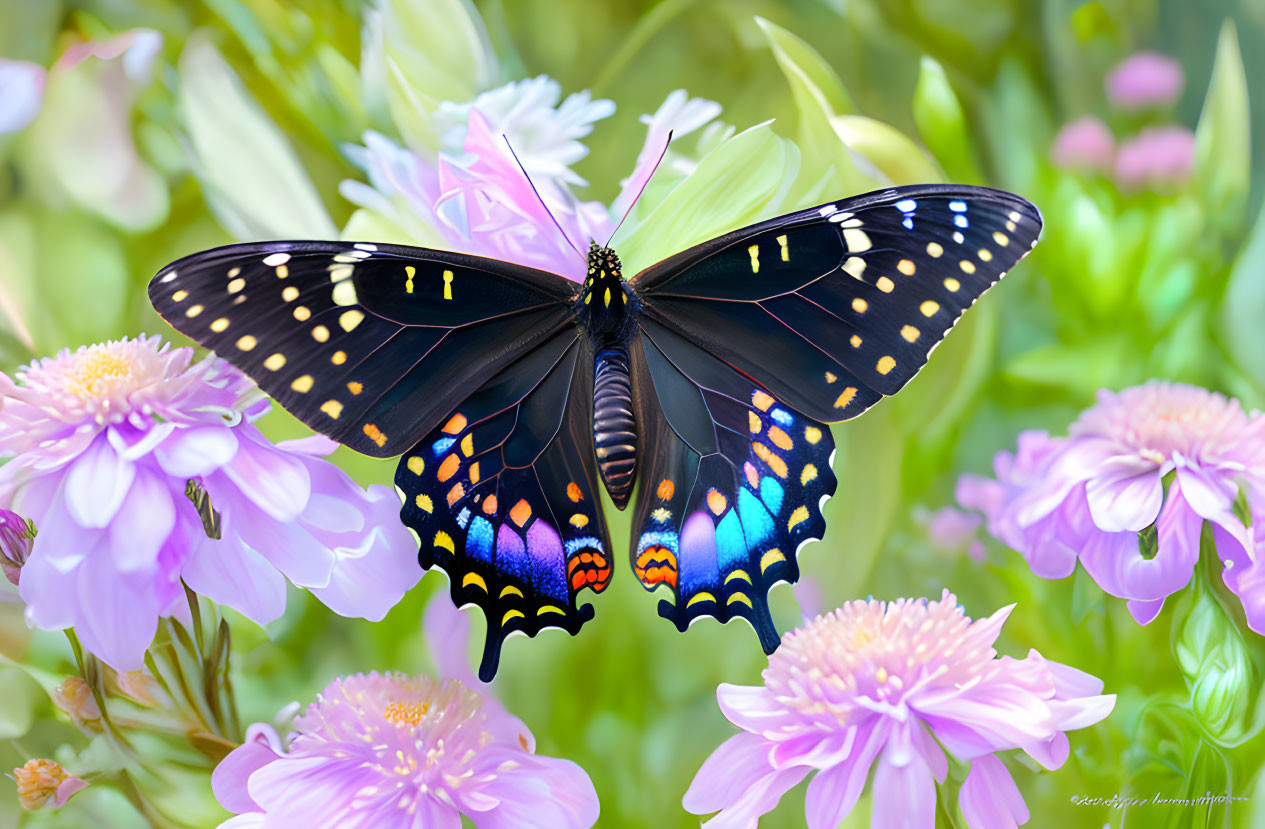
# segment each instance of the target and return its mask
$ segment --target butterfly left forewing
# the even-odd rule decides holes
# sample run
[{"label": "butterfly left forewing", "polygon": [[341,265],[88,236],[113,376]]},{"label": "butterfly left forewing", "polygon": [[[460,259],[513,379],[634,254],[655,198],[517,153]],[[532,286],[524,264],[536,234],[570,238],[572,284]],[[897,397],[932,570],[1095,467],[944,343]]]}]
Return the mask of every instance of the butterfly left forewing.
[{"label": "butterfly left forewing", "polygon": [[575,285],[555,275],[490,260],[406,246],[332,242],[265,242],[225,246],[186,257],[161,270],[150,283],[149,295],[157,311],[177,329],[245,371],[272,397],[312,428],[369,455],[384,457],[400,454],[435,427],[452,406],[532,348],[559,331],[573,327]]},{"label": "butterfly left forewing", "polygon": [[819,420],[833,422],[857,416],[886,395],[894,394],[920,370],[933,350],[968,307],[1032,248],[1042,228],[1037,208],[1017,196],[985,188],[942,185],[894,188],[788,215],[726,235],[675,256],[634,278],[646,315],[765,385],[778,399]]},{"label": "butterfly left forewing", "polygon": [[592,356],[574,334],[555,335],[468,397],[447,419],[401,458],[395,482],[405,496],[401,519],[418,534],[423,567],[438,566],[448,574],[452,599],[460,606],[474,604],[485,614],[488,632],[479,676],[488,681],[495,674],[503,640],[516,631],[532,636],[550,626],[575,634],[593,614],[592,605],[576,603],[580,590],[602,591],[610,581],[609,541],[600,500],[596,464],[591,445]]}]

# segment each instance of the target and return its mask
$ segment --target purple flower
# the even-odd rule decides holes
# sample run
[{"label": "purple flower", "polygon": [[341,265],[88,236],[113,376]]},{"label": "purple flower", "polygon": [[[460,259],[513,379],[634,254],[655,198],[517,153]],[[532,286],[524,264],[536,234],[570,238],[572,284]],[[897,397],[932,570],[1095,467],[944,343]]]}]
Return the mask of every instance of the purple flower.
[{"label": "purple flower", "polygon": [[1185,183],[1190,177],[1193,169],[1195,150],[1195,135],[1183,125],[1145,128],[1137,135],[1122,142],[1116,157],[1115,176],[1121,187],[1137,189],[1149,186],[1164,188]]},{"label": "purple flower", "polygon": [[1184,87],[1184,74],[1180,64],[1177,60],[1152,52],[1138,52],[1118,64],[1107,77],[1104,84],[1107,95],[1112,104],[1123,109],[1141,109],[1167,105],[1176,100]]},{"label": "purple flower", "polygon": [[[430,245],[544,269],[581,282],[585,274],[587,244],[591,238],[605,243],[614,231],[618,219],[640,192],[661,156],[669,129],[680,136],[702,126],[719,112],[719,106],[675,91],[658,113],[647,121],[648,135],[634,171],[615,201],[615,218],[602,202],[580,200],[571,189],[584,183],[569,167],[587,151],[577,139],[589,133],[592,121],[607,115],[613,108],[609,101],[590,101],[587,93],[573,94],[556,107],[560,92],[556,82],[542,77],[487,92],[469,104],[443,104],[434,118],[449,143],[432,161],[399,146],[380,134],[366,133],[364,147],[348,147],[349,156],[368,174],[370,183],[344,181],[340,192],[377,220],[367,226],[351,220],[357,236],[396,235],[399,241]],[[529,182],[502,136],[507,136],[530,176]]]},{"label": "purple flower", "polygon": [[1055,165],[1069,169],[1104,172],[1111,170],[1115,151],[1115,140],[1107,126],[1100,120],[1090,115],[1063,125],[1056,137],[1051,152]]},{"label": "purple flower", "polygon": [[295,827],[385,826],[458,829],[463,814],[481,829],[567,829],[593,826],[599,814],[597,795],[586,773],[573,762],[534,754],[534,739],[519,720],[488,710],[479,696],[457,680],[441,682],[425,677],[373,673],[334,680],[296,720],[287,747],[269,725],[255,724],[248,730],[246,742],[227,756],[214,771],[212,783],[219,802],[239,816],[224,823],[225,827]]},{"label": "purple flower", "polygon": [[3,569],[5,577],[14,585],[19,585],[20,570],[30,554],[35,530],[30,523],[12,511],[0,509],[0,565]]},{"label": "purple flower", "polygon": [[311,590],[336,612],[379,620],[420,577],[413,542],[397,521],[398,499],[387,487],[359,488],[341,471],[316,457],[333,445],[322,439],[270,445],[250,421],[269,408],[251,382],[215,356],[192,364],[192,349],[169,349],[157,336],[88,346],[34,362],[11,378],[0,373],[0,454],[14,457],[0,469],[0,504],[28,516],[40,533],[22,569],[19,587],[30,623],[46,629],[73,627],[84,646],[120,672],[139,668],[160,617],[178,611],[185,601],[181,583],[262,623],[275,619],[285,607],[285,578]]},{"label": "purple flower", "polygon": [[810,829],[832,829],[851,813],[874,765],[872,827],[934,827],[937,783],[946,780],[948,765],[945,750],[971,766],[958,800],[969,827],[1014,827],[1028,820],[1026,805],[996,752],[1020,748],[1046,769],[1060,768],[1070,754],[1066,731],[1085,727],[1104,719],[1114,706],[1115,695],[1101,695],[1102,681],[1030,651],[1025,659],[998,658],[993,645],[1012,606],[972,622],[946,589],[941,600],[854,601],[785,635],[763,674],[763,687],[720,685],[717,694],[721,710],[742,732],[726,741],[704,762],[684,798],[685,809],[700,815],[720,811],[708,828],[755,827],[758,817],[772,809],[785,792],[816,771],[806,790],[806,821]]},{"label": "purple flower", "polygon": [[1160,611],[1164,598],[1188,584],[1199,556],[1203,522],[1210,523],[1217,552],[1225,564],[1224,581],[1242,600],[1252,629],[1265,633],[1265,598],[1256,550],[1261,545],[1235,508],[1241,490],[1253,515],[1265,516],[1265,416],[1245,413],[1237,401],[1194,386],[1153,381],[1118,393],[1100,391],[1098,401],[1069,428],[1069,438],[1052,439],[1035,432],[1021,436],[1018,456],[998,453],[995,481],[966,477],[959,483],[958,501],[985,513],[990,533],[1025,555],[1036,574],[1050,579],[1069,576],[1078,560],[1104,591],[1129,601],[1129,609],[1139,623],[1148,624]]}]

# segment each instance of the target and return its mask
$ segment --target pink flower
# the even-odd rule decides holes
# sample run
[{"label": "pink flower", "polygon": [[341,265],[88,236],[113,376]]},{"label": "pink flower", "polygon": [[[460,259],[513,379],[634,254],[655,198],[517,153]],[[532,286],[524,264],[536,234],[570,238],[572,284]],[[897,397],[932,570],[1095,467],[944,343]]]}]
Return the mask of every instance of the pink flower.
[{"label": "pink flower", "polygon": [[1129,600],[1129,609],[1140,624],[1147,624],[1159,613],[1165,597],[1187,585],[1200,554],[1200,536],[1205,520],[1211,527],[1227,585],[1241,597],[1252,629],[1265,633],[1265,602],[1255,549],[1261,545],[1235,508],[1241,490],[1253,515],[1265,516],[1265,416],[1245,413],[1237,401],[1194,386],[1153,381],[1118,393],[1100,391],[1097,405],[1084,412],[1062,440],[1025,432],[1016,459],[1000,452],[996,464],[998,481],[964,478],[959,485],[959,502],[984,511],[990,532],[1025,555],[1036,574],[1055,579],[1071,574],[1077,559],[1105,592]]},{"label": "pink flower", "polygon": [[937,783],[947,779],[946,750],[971,766],[958,800],[969,827],[1015,827],[1029,819],[1026,805],[996,752],[1020,748],[1046,769],[1060,768],[1070,754],[1066,731],[1085,727],[1104,719],[1114,707],[1115,695],[1101,695],[1102,681],[1069,667],[1046,660],[1033,649],[1024,660],[998,656],[992,646],[1013,605],[983,620],[971,621],[946,589],[940,600],[854,601],[785,635],[763,674],[763,687],[720,685],[717,694],[722,713],[743,731],[722,744],[703,764],[685,796],[684,807],[697,815],[720,811],[708,828],[755,827],[758,817],[772,809],[785,792],[816,771],[806,790],[806,819],[809,829],[833,829],[851,813],[874,765],[872,826],[934,827]]},{"label": "pink flower", "polygon": [[224,827],[361,827],[382,826],[459,829],[463,814],[481,829],[567,829],[592,826],[600,813],[596,793],[585,771],[570,761],[535,755],[533,737],[518,720],[486,709],[480,696],[459,682],[374,672],[334,680],[296,720],[287,747],[269,725],[255,724],[248,730],[246,743],[228,755],[215,770],[211,783],[221,804],[239,816],[224,823]]},{"label": "pink flower", "polygon": [[1116,159],[1115,174],[1118,183],[1123,187],[1136,189],[1151,186],[1163,188],[1185,183],[1189,178],[1193,169],[1195,149],[1195,136],[1188,128],[1181,126],[1145,128],[1137,135],[1121,143]]},{"label": "pink flower", "polygon": [[1115,140],[1107,126],[1100,120],[1092,116],[1087,116],[1064,125],[1056,136],[1051,152],[1054,163],[1059,166],[1070,169],[1105,172],[1111,169],[1115,152]]},{"label": "pink flower", "polygon": [[923,526],[932,545],[940,552],[958,556],[964,552],[975,561],[983,561],[986,556],[986,551],[977,534],[983,520],[979,515],[963,511],[947,505],[933,512],[921,508],[915,511],[914,518],[917,523]]},{"label": "pink flower", "polygon": [[1166,105],[1175,101],[1182,91],[1184,84],[1184,75],[1179,61],[1153,52],[1138,52],[1118,64],[1107,77],[1104,84],[1107,95],[1112,104],[1123,109],[1140,109]]},{"label": "pink flower", "polygon": [[191,348],[169,349],[157,336],[69,349],[19,370],[15,380],[0,373],[0,454],[14,457],[0,469],[0,503],[29,517],[39,532],[30,555],[22,567],[19,588],[31,624],[47,629],[74,627],[83,645],[119,671],[139,669],[160,617],[179,611],[185,601],[181,583],[264,624],[280,615],[285,605],[285,578],[309,589],[339,613],[378,619],[421,577],[412,541],[397,521],[398,498],[386,487],[359,488],[343,472],[314,456],[333,447],[323,438],[271,446],[250,421],[269,408],[255,387],[233,367],[213,356],[193,365]]},{"label": "pink flower", "polygon": [[[675,91],[659,114],[647,121],[648,135],[634,171],[615,201],[615,216],[602,202],[580,200],[571,188],[584,183],[568,166],[588,152],[577,139],[589,133],[592,121],[607,116],[614,106],[607,101],[589,101],[587,92],[570,96],[555,110],[560,92],[556,83],[543,76],[489,92],[468,104],[442,104],[435,120],[448,140],[462,143],[440,151],[433,162],[375,133],[366,133],[364,147],[348,147],[349,156],[368,173],[370,184],[345,180],[340,190],[346,198],[406,229],[419,220],[423,229],[416,239],[395,239],[509,261],[554,272],[579,282],[584,279],[588,241],[606,242],[614,231],[618,219],[639,194],[661,156],[668,132],[675,128],[678,136],[698,128],[716,116],[719,106]],[[506,136],[531,178],[526,177],[506,142]],[[540,132],[555,139],[543,142]]]}]

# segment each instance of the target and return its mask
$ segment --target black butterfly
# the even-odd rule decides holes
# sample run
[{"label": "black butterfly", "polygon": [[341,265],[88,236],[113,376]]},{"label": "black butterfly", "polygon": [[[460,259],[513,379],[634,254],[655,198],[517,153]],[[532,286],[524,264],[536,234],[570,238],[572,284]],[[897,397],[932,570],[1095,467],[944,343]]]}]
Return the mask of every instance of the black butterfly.
[{"label": "black butterfly", "polygon": [[766,602],[771,585],[798,579],[796,551],[825,531],[820,505],[836,490],[829,423],[853,418],[909,382],[966,308],[1034,246],[1042,224],[1035,206],[1009,193],[967,186],[915,186],[890,189],[781,216],[688,249],[626,280],[613,250],[592,244],[585,284],[519,265],[443,251],[392,245],[292,241],[231,245],[188,256],[163,269],[148,286],[153,306],[175,327],[236,365],[306,424],[368,456],[402,456],[395,480],[405,499],[400,517],[420,538],[420,563],[445,569],[457,605],[478,604],[488,619],[481,677],[491,679],[506,635],[558,626],[574,634],[594,613],[576,594],[607,587],[612,571],[610,544],[598,494],[599,479],[621,510],[636,489],[632,567],[648,591],[666,585],[673,596],[658,611],[684,631],[696,617],[747,618],[770,653],[779,642]]}]

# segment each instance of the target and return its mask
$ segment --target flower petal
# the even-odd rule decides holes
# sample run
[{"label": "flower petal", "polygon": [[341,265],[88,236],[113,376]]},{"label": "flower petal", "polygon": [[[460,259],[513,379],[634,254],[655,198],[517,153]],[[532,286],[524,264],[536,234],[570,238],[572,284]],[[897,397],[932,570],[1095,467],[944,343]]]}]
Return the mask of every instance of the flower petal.
[{"label": "flower petal", "polygon": [[182,578],[191,590],[216,602],[232,607],[260,625],[273,621],[284,612],[286,600],[286,579],[267,559],[235,537],[218,540],[203,538],[196,542],[182,570]]},{"label": "flower petal", "polygon": [[144,666],[144,653],[154,638],[160,611],[159,586],[153,578],[140,573],[127,578],[116,571],[111,556],[98,554],[85,557],[77,572],[78,609],[75,630],[82,645],[117,671],[137,670]]},{"label": "flower petal", "polygon": [[1003,763],[994,755],[989,754],[975,759],[960,790],[959,805],[968,825],[974,829],[1015,829],[1029,820],[1029,811],[1013,779]]},{"label": "flower petal", "polygon": [[717,696],[719,707],[726,718],[736,726],[752,733],[765,733],[776,728],[786,720],[788,715],[786,707],[778,702],[764,686],[740,686],[722,682],[717,689]]},{"label": "flower petal", "polygon": [[159,556],[175,525],[176,511],[172,497],[184,498],[183,493],[176,494],[170,491],[171,483],[150,471],[138,470],[135,480],[109,529],[109,536],[112,560],[120,572],[151,571],[159,565]]},{"label": "flower petal", "polygon": [[233,429],[225,426],[200,426],[178,429],[155,449],[155,454],[164,470],[171,476],[183,478],[203,477],[219,469],[232,460],[237,451],[238,442]]},{"label": "flower petal", "polygon": [[1086,494],[1091,514],[1096,525],[1105,532],[1140,531],[1154,522],[1163,502],[1163,491],[1160,472],[1154,463],[1136,456],[1120,456],[1103,461],[1097,472],[1086,484]]},{"label": "flower petal", "polygon": [[493,782],[483,788],[481,792],[499,800],[498,805],[490,810],[472,815],[475,824],[481,829],[587,829],[595,824],[599,815],[599,801],[591,780],[582,768],[570,761],[525,753],[521,748],[515,746],[511,749],[489,749],[481,760],[487,763],[490,769],[500,768]]},{"label": "flower petal", "polygon": [[759,736],[744,732],[731,737],[716,748],[700,767],[683,798],[683,806],[689,812],[702,815],[728,808],[740,800],[742,796],[762,779],[774,771],[768,760],[768,743]]},{"label": "flower petal", "polygon": [[[236,813],[261,811],[261,807],[251,798],[248,789],[249,778],[257,770],[279,758],[280,754],[273,748],[274,742],[262,734],[253,739],[248,734],[246,742],[228,754],[213,770],[211,782],[214,795],[223,808]],[[257,724],[251,728],[256,728],[261,724]],[[272,729],[266,725],[262,728]],[[276,736],[273,730],[271,736]],[[279,745],[279,739],[274,744]]]},{"label": "flower petal", "polygon": [[907,829],[911,827],[933,827],[935,823],[936,791],[930,767],[918,751],[911,753],[907,763],[896,765],[891,758],[892,750],[890,746],[876,767],[872,789],[873,797],[873,809],[870,829]]},{"label": "flower petal", "polygon": [[71,466],[66,479],[65,496],[70,515],[84,528],[105,528],[114,517],[127,495],[135,476],[135,465],[122,459],[110,444],[105,434],[100,434]]},{"label": "flower petal", "polygon": [[[307,504],[312,489],[307,469],[301,460],[271,446],[252,425],[237,426],[238,450],[231,462],[224,467],[223,472],[242,494],[254,504],[278,521],[289,521],[297,518]],[[216,495],[209,480],[207,485],[214,502]]]},{"label": "flower petal", "polygon": [[851,813],[863,789],[871,767],[889,734],[888,720],[883,719],[876,726],[866,730],[863,737],[857,740],[850,755],[836,766],[819,772],[810,782],[807,788],[805,804],[805,815],[809,829],[834,829]]},{"label": "flower petal", "polygon": [[332,610],[342,616],[363,618],[379,622],[420,579],[424,572],[420,567],[412,538],[398,525],[372,530],[358,548],[339,547],[334,551],[335,561],[327,586],[309,588],[313,594]]}]

